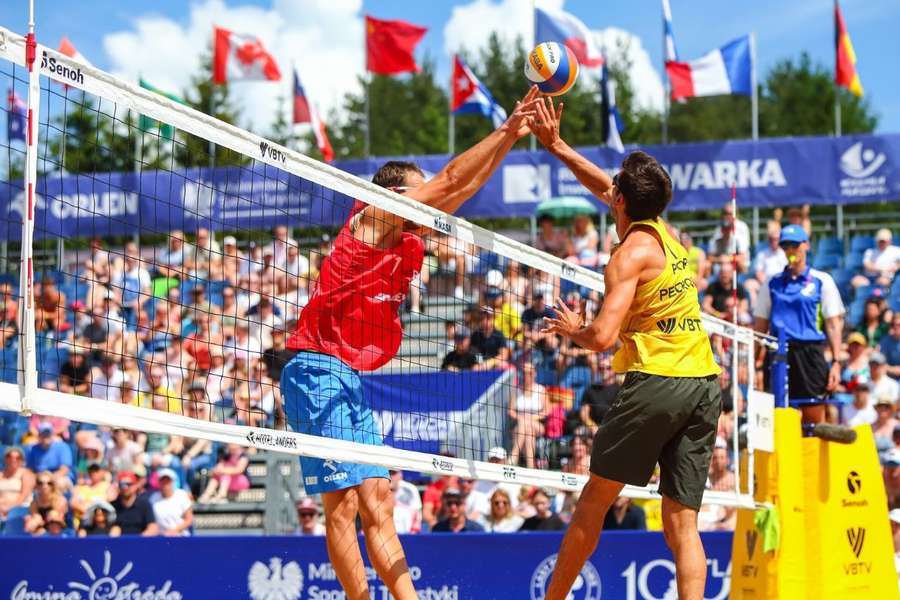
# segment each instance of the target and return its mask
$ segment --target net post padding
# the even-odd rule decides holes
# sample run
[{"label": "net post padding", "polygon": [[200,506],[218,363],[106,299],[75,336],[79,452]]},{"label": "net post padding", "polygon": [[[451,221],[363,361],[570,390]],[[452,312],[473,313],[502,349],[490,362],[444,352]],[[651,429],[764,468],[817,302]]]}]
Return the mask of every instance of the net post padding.
[{"label": "net post padding", "polygon": [[[39,388],[34,396],[34,411],[98,425],[192,437],[296,455],[330,458],[340,462],[356,462],[364,455],[366,463],[397,469],[494,481],[505,481],[567,491],[578,491],[589,481],[587,476],[525,468],[493,463],[456,458],[302,434],[199,420],[176,414],[86,397],[81,397]],[[751,497],[727,492],[706,491],[703,503],[751,508],[756,505]],[[634,498],[660,498],[654,489],[627,486],[622,494]],[[18,386],[0,383],[0,410],[11,404],[11,397],[18,393]]]}]

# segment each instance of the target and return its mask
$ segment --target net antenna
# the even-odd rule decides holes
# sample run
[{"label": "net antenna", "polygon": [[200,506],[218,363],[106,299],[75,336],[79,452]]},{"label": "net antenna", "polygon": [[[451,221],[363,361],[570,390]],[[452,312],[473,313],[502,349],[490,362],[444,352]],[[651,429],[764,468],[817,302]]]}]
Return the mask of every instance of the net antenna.
[{"label": "net antenna", "polygon": [[[19,355],[22,387],[0,383],[0,407],[137,430],[187,436],[345,462],[362,462],[409,471],[524,484],[577,492],[588,480],[587,474],[486,462],[483,440],[506,439],[506,423],[479,417],[489,414],[503,418],[511,396],[521,391],[519,369],[526,358],[508,360],[468,406],[459,406],[458,394],[439,387],[428,389],[379,371],[369,382],[386,398],[378,409],[383,429],[389,423],[402,429],[394,446],[377,446],[276,429],[270,421],[244,418],[256,410],[252,406],[229,421],[218,412],[221,407],[208,402],[201,416],[188,396],[162,400],[154,387],[145,392],[146,406],[70,394],[38,386],[39,375],[51,375],[46,363],[36,366],[35,312],[33,285],[34,191],[41,182],[47,189],[45,203],[59,209],[55,216],[45,205],[38,232],[43,237],[61,236],[73,222],[87,224],[78,234],[105,235],[140,232],[169,240],[174,229],[192,230],[215,223],[217,232],[230,228],[246,241],[274,224],[290,223],[332,232],[341,224],[353,199],[376,207],[429,230],[438,256],[448,248],[446,262],[466,269],[465,285],[472,286],[496,278],[491,269],[467,276],[481,264],[514,264],[533,273],[531,285],[542,282],[554,290],[563,286],[598,299],[604,288],[601,274],[417,202],[89,66],[0,27],[0,59],[29,68],[28,208],[22,231],[22,302]],[[40,75],[79,90],[97,100],[96,106],[83,99],[77,108],[95,111],[98,119],[110,122],[111,137],[131,135],[135,113],[175,128],[185,138],[171,137],[167,161],[135,176],[89,167],[76,176],[64,173],[64,156],[59,157],[59,181],[37,180],[37,122],[47,123],[48,136],[56,117],[40,109]],[[407,328],[396,363],[400,375],[440,376],[434,359],[449,348],[434,332],[448,320],[457,327],[463,323],[468,301],[474,304],[484,322],[504,323],[504,308],[484,310],[480,293],[470,286],[467,302],[448,301],[444,313],[404,316]],[[142,304],[179,311],[195,309],[165,290],[160,297],[119,282],[108,287],[118,299],[137,294],[135,321],[125,328],[154,333],[153,324],[144,323]],[[176,166],[176,157],[184,154],[192,137],[215,145],[234,159],[232,167],[218,167],[203,180],[200,170]],[[733,339],[734,352],[744,344],[752,366],[753,343],[769,343],[748,329],[703,315],[708,333]],[[161,351],[143,354],[147,377],[155,377],[154,366],[167,373],[182,366],[156,362],[175,339],[184,344],[180,331],[161,330]],[[734,490],[707,492],[705,502],[751,507],[754,499],[737,485]],[[211,295],[216,273],[186,273],[178,287],[190,295],[203,282]],[[405,449],[406,442],[421,442],[421,431],[431,428],[442,433],[442,447],[429,451]],[[137,271],[153,259],[143,249],[109,250],[110,259],[134,262]],[[229,285],[237,292],[285,303],[280,294],[239,281]],[[253,354],[235,342],[207,343],[206,353]],[[435,405],[439,411],[406,410],[406,416],[391,421],[388,416],[402,404]],[[659,498],[655,487],[627,487],[625,494],[636,498]],[[101,158],[116,160],[115,141],[101,141],[95,150]],[[260,318],[240,315],[231,326],[236,330],[259,324]],[[236,383],[254,391],[263,381],[242,373]],[[47,100],[73,102],[48,85],[43,91]],[[76,280],[70,291],[79,296],[81,287],[97,283],[63,273]],[[68,197],[65,191],[70,182],[93,193]],[[523,300],[526,293],[508,288],[505,293],[510,301]],[[51,69],[35,62],[38,52],[57,68]],[[197,319],[224,315],[205,308]],[[127,207],[127,211],[110,216],[111,206]],[[266,258],[247,263],[269,269]],[[305,304],[294,299],[285,302],[300,310]],[[288,273],[269,270],[275,279]],[[308,277],[304,285],[315,285],[315,277]],[[455,446],[445,444],[452,433]],[[68,341],[65,350],[78,352]],[[224,252],[213,258],[225,262]]]}]

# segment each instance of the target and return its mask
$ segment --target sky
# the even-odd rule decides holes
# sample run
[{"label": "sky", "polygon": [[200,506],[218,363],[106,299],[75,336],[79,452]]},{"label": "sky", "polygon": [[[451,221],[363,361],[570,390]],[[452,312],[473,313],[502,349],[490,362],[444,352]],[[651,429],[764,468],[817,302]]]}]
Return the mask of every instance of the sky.
[{"label": "sky", "polygon": [[[492,30],[511,41],[518,35],[531,39],[531,0],[154,0],[93,0],[77,3],[66,0],[35,0],[37,40],[55,48],[63,35],[67,35],[79,51],[96,66],[134,82],[139,74],[159,88],[177,92],[187,86],[190,76],[198,70],[200,52],[209,44],[213,24],[258,36],[275,55],[285,74],[296,65],[308,94],[324,115],[340,107],[342,94],[357,89],[357,77],[364,70],[363,15],[410,21],[430,28],[416,55],[434,59],[441,82],[449,77],[449,56],[461,48],[474,52],[483,46]],[[831,68],[834,60],[833,35],[833,2],[829,0],[671,0],[675,41],[681,60],[690,60],[753,30],[756,34],[760,79],[778,61],[808,52],[814,60]],[[537,0],[538,4],[569,11],[581,19],[608,50],[625,40],[639,103],[658,109],[662,103],[662,22],[660,0],[601,1],[595,0]],[[896,75],[900,49],[900,0],[843,0],[841,6],[858,59],[857,67],[866,95],[879,119],[878,132],[900,133],[900,76]],[[272,121],[278,97],[290,94],[290,76],[279,83],[242,83],[231,86],[244,111],[244,126],[264,132]],[[0,25],[23,34],[27,28],[27,0],[6,0],[0,4]]]}]

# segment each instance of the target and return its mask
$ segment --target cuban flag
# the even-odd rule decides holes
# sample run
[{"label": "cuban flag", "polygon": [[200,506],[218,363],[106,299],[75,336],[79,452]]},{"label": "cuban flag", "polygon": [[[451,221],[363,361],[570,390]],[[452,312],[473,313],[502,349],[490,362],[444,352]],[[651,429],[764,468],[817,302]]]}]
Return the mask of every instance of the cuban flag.
[{"label": "cuban flag", "polygon": [[455,115],[460,114],[479,114],[490,119],[496,129],[507,120],[507,112],[494,99],[488,90],[477,78],[459,56],[454,55],[454,69],[452,81],[452,96],[451,113]]},{"label": "cuban flag", "polygon": [[751,36],[747,35],[732,41],[700,58],[690,62],[667,62],[666,69],[672,85],[672,98],[676,100],[683,98],[722,95],[751,95],[753,64],[751,45]]},{"label": "cuban flag", "polygon": [[584,23],[572,14],[565,11],[535,8],[535,44],[546,42],[556,42],[564,44],[573,51],[581,66],[586,67],[599,67],[605,63],[602,54],[594,41],[592,33]]},{"label": "cuban flag", "polygon": [[27,103],[11,89],[8,92],[7,132],[9,141],[16,139],[25,141],[25,136],[27,120]]},{"label": "cuban flag", "polygon": [[293,77],[294,88],[293,99],[292,123],[297,124],[310,123],[318,148],[326,162],[331,162],[334,158],[334,152],[324,123],[320,118],[317,111],[311,105],[299,77],[299,73],[294,68]]},{"label": "cuban flag", "polygon": [[672,23],[672,15],[669,0],[662,0],[662,4],[664,20],[665,62],[669,62],[678,61],[678,56],[675,44]]}]

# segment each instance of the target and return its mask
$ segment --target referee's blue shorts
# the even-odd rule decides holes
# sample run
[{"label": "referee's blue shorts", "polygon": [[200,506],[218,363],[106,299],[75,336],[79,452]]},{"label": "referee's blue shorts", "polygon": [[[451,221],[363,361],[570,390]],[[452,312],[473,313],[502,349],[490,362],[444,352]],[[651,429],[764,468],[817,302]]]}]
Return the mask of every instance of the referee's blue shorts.
[{"label": "referee's blue shorts", "polygon": [[[370,407],[364,402],[359,374],[337,358],[324,354],[301,350],[283,369],[280,383],[287,423],[294,432],[381,446],[383,441]],[[389,478],[389,472],[383,467],[301,456],[300,461],[305,490],[309,494],[335,491],[359,485],[367,478]]]}]

